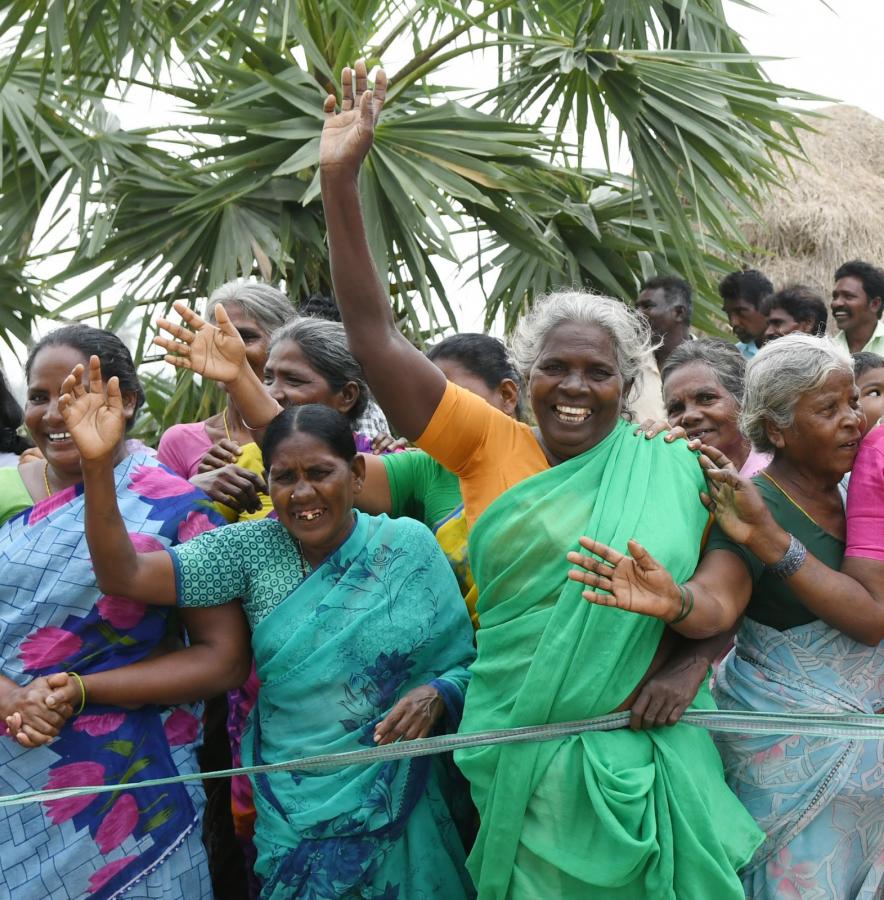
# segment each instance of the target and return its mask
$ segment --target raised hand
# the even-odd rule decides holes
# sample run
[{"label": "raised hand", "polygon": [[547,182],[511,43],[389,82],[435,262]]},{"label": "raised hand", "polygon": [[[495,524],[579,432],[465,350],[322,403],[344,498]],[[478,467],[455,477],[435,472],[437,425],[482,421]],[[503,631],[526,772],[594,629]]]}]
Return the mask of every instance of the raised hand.
[{"label": "raised hand", "polygon": [[246,363],[246,348],[241,336],[231,322],[221,303],[216,304],[214,311],[217,326],[210,324],[182,302],[176,301],[173,305],[188,327],[176,324],[162,318],[157,320],[157,326],[170,334],[171,338],[155,336],[152,342],[166,350],[165,361],[179,368],[185,368],[221,383],[230,383],[240,375]]},{"label": "raised hand", "polygon": [[709,488],[710,508],[714,513],[716,521],[727,536],[735,542],[746,545],[751,544],[765,529],[776,528],[775,523],[757,488],[751,481],[740,476],[733,467],[718,466],[710,457],[708,448],[704,446],[701,461]]},{"label": "raised hand", "polygon": [[83,382],[84,365],[78,363],[62,384],[58,406],[66,426],[83,459],[96,460],[113,456],[125,431],[126,421],[118,377],[111,377],[105,387],[102,380],[99,357],[92,355],[89,360],[88,391]]},{"label": "raised hand", "polygon": [[328,94],[323,107],[326,118],[321,135],[319,157],[321,170],[327,174],[336,170],[351,174],[357,173],[373,142],[375,128],[385,100],[387,84],[386,75],[382,69],[377,72],[373,91],[367,89],[367,72],[364,60],[357,60],[354,69],[344,68],[341,77],[342,95],[341,113],[336,113],[336,97]]},{"label": "raised hand", "polygon": [[568,577],[587,586],[610,592],[604,595],[593,590],[584,590],[582,596],[587,600],[598,605],[615,607],[664,620],[668,622],[678,617],[682,604],[678,588],[668,571],[634,540],[628,542],[629,555],[625,555],[604,544],[583,536],[578,541],[592,556],[573,551],[567,554],[568,561],[580,568],[569,570]]}]

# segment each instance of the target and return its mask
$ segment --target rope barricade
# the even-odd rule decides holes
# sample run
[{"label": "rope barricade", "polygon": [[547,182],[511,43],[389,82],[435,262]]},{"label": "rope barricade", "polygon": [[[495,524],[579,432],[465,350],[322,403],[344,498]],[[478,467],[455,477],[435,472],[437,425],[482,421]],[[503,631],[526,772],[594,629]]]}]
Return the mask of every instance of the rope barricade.
[{"label": "rope barricade", "polygon": [[[114,792],[215,778],[285,771],[322,771],[353,765],[365,765],[397,759],[433,755],[464,749],[493,745],[544,741],[591,732],[616,730],[628,726],[630,713],[625,711],[573,722],[437,736],[342,753],[311,756],[277,763],[108,785],[84,786],[0,796],[0,807],[14,806],[80,796]],[[734,733],[798,735],[845,740],[884,740],[884,716],[860,714],[805,714],[687,710],[680,722],[713,731]]]}]

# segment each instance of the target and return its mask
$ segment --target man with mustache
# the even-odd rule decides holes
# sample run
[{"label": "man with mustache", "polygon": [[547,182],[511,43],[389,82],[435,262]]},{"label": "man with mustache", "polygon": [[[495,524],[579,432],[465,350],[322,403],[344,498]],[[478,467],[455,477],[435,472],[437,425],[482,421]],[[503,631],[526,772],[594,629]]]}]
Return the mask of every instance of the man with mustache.
[{"label": "man with mustache", "polygon": [[834,338],[836,344],[851,353],[863,351],[884,354],[884,324],[880,321],[884,304],[884,270],[860,260],[852,260],[842,265],[835,273],[835,284],[832,294],[831,311],[839,331]]}]

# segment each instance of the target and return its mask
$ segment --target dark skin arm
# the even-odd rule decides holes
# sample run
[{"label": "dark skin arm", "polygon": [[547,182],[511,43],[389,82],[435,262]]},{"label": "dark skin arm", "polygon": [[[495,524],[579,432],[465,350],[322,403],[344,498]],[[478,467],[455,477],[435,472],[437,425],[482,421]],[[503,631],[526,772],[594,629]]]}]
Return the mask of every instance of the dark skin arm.
[{"label": "dark skin arm", "polygon": [[445,375],[398,332],[384,288],[375,268],[366,236],[358,189],[359,169],[373,142],[375,126],[382,108],[386,91],[386,77],[382,70],[377,73],[374,91],[367,91],[367,75],[364,61],[357,61],[355,70],[344,69],[342,76],[342,112],[335,114],[336,98],[331,94],[324,103],[326,118],[320,145],[320,175],[328,238],[332,280],[351,351],[362,366],[373,394],[398,432],[410,440],[415,440],[422,434],[439,404],[446,387]]}]

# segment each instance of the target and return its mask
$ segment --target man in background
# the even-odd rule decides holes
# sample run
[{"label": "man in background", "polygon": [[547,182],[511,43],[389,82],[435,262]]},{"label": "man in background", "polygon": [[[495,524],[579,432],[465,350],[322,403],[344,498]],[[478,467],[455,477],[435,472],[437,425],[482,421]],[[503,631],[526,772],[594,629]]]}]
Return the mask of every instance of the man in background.
[{"label": "man in background", "polygon": [[884,271],[864,261],[854,260],[845,263],[835,273],[835,284],[832,295],[831,312],[839,330],[834,339],[835,343],[850,353],[869,352],[884,355],[884,325],[880,322],[884,303]]},{"label": "man in background", "polygon": [[719,292],[723,302],[723,308],[731,327],[738,339],[736,346],[747,360],[753,358],[765,341],[765,333],[767,329],[767,317],[761,307],[765,298],[773,293],[773,285],[765,275],[758,270],[751,269],[729,273],[720,283]]},{"label": "man in background", "polygon": [[762,311],[766,314],[767,324],[764,340],[769,341],[795,332],[809,334],[820,337],[825,335],[828,317],[826,302],[811,288],[801,285],[790,285],[766,298],[762,304]]},{"label": "man in background", "polygon": [[660,344],[649,356],[642,368],[642,386],[639,394],[632,403],[632,409],[638,422],[651,418],[656,420],[665,419],[665,410],[662,399],[662,385],[660,373],[669,355],[684,341],[692,339],[690,332],[692,309],[692,288],[684,279],[674,276],[657,276],[647,281],[643,286],[635,304],[636,308],[649,322],[655,343]]}]

